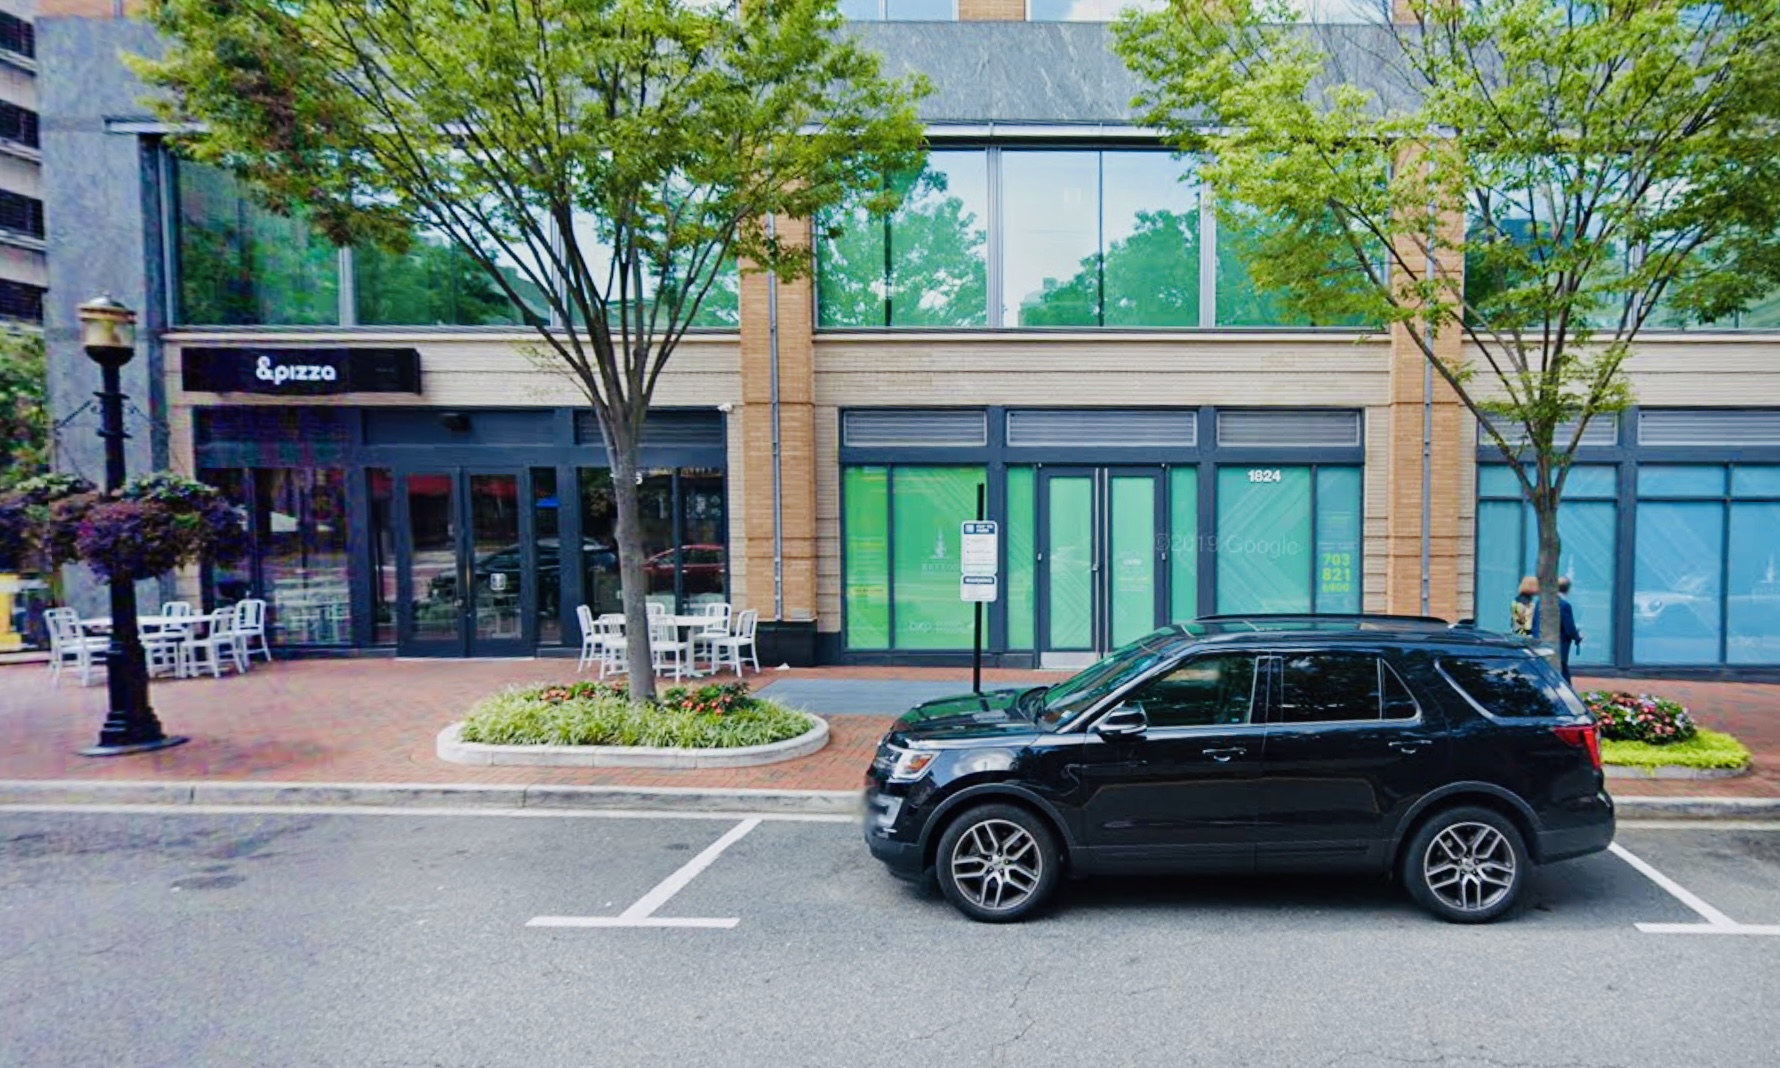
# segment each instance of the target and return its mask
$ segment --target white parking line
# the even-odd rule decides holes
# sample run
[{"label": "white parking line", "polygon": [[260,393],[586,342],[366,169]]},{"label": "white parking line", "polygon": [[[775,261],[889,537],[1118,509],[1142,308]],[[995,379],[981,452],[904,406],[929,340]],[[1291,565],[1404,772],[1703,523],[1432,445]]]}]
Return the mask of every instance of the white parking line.
[{"label": "white parking line", "polygon": [[752,813],[741,811],[685,811],[681,810],[466,807],[339,805],[307,805],[144,803],[140,804],[12,803],[0,804],[0,812],[125,815],[280,815],[527,818],[534,819],[637,819],[733,821],[739,819],[755,819],[759,821],[858,824],[859,817],[851,815],[810,813]]},{"label": "white parking line", "polygon": [[1771,936],[1780,936],[1780,925],[1744,925],[1735,921],[1618,844],[1614,843],[1609,846],[1609,850],[1707,921],[1703,924],[1638,923],[1635,927],[1642,933]]},{"label": "white parking line", "polygon": [[743,820],[655,887],[617,917],[538,916],[527,922],[527,927],[655,927],[734,928],[740,918],[654,918],[653,913],[687,885],[731,845],[742,838],[762,822],[760,818],[748,818]]}]

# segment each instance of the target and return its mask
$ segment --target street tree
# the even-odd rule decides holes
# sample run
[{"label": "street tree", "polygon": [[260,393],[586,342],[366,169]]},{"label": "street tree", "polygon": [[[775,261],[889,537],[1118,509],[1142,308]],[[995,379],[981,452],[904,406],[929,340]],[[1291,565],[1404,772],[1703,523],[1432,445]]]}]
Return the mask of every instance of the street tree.
[{"label": "street tree", "polygon": [[162,58],[132,60],[146,82],[160,91],[161,114],[194,130],[181,138],[185,151],[247,179],[276,211],[301,214],[335,243],[404,251],[417,231],[442,236],[473,261],[536,334],[535,357],[572,378],[596,414],[611,464],[632,696],[652,697],[638,503],[639,449],[649,405],[664,369],[707,297],[738,258],[787,278],[809,270],[809,251],[775,233],[774,217],[809,218],[888,172],[918,169],[922,137],[914,106],[926,83],[885,77],[878,57],[847,36],[833,0],[518,0],[152,0],[149,18],[171,45]]},{"label": "street tree", "polygon": [[0,328],[0,490],[8,489],[45,471],[48,465],[50,432],[46,368],[42,336],[15,328]]},{"label": "street tree", "polygon": [[1625,365],[1649,326],[1722,322],[1780,285],[1780,157],[1770,146],[1780,120],[1780,6],[1773,0],[1567,0],[1406,0],[1408,19],[1369,27],[1306,27],[1278,0],[1177,0],[1164,10],[1127,16],[1116,26],[1117,49],[1144,86],[1136,106],[1180,148],[1207,155],[1202,175],[1226,206],[1260,220],[1247,264],[1254,282],[1313,320],[1394,324],[1479,422],[1481,436],[1510,463],[1537,519],[1542,638],[1557,638],[1558,509],[1572,460],[1589,422],[1631,403]]}]

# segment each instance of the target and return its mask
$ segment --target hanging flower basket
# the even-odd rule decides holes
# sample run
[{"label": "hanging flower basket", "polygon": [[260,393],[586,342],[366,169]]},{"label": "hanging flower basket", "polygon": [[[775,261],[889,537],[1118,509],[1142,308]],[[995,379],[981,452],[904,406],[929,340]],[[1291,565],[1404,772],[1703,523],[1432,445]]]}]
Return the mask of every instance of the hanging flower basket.
[{"label": "hanging flower basket", "polygon": [[51,567],[73,562],[84,562],[99,579],[109,582],[147,579],[192,563],[230,564],[245,555],[248,545],[244,515],[213,487],[162,471],[127,481],[116,494],[99,493],[86,480],[56,474],[29,481],[0,498],[0,556]]}]

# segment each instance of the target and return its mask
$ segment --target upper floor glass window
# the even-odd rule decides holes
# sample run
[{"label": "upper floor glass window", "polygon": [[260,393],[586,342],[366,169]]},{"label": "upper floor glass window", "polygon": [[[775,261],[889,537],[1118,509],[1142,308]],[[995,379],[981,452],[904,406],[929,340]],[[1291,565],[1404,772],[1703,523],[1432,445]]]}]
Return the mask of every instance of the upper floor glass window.
[{"label": "upper floor glass window", "polygon": [[956,17],[955,0],[840,0],[839,9],[844,18],[859,21],[953,21]]},{"label": "upper floor glass window", "polygon": [[28,58],[35,58],[35,33],[34,24],[29,20],[7,12],[0,12],[0,49]]},{"label": "upper floor glass window", "polygon": [[[485,270],[444,235],[418,231],[405,255],[371,247],[355,248],[352,257],[356,322],[369,325],[520,325],[526,321],[519,307]],[[548,306],[532,281],[515,264],[502,269],[508,285],[525,298],[524,303],[538,316],[548,316]]]},{"label": "upper floor glass window", "polygon": [[221,169],[180,161],[177,170],[179,321],[202,325],[330,325],[339,323],[339,251],[300,219],[279,216],[253,198],[236,178]]},{"label": "upper floor glass window", "polygon": [[[1126,10],[1153,11],[1164,7],[1162,0],[1027,0],[1028,21],[1113,22]],[[1378,23],[1387,21],[1390,13],[1389,0],[1291,0],[1290,4],[1303,22],[1336,24],[1345,23]]]}]

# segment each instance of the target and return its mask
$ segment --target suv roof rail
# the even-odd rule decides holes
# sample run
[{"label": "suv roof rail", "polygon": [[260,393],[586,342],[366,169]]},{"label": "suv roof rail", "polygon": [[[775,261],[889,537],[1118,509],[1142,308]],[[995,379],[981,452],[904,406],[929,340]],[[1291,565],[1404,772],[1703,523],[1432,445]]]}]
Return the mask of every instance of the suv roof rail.
[{"label": "suv roof rail", "polygon": [[1301,623],[1309,625],[1346,623],[1358,626],[1369,624],[1381,624],[1446,629],[1456,626],[1443,618],[1428,616],[1354,613],[1350,614],[1276,613],[1226,613],[1198,617],[1194,622],[1226,624],[1262,624]]}]

